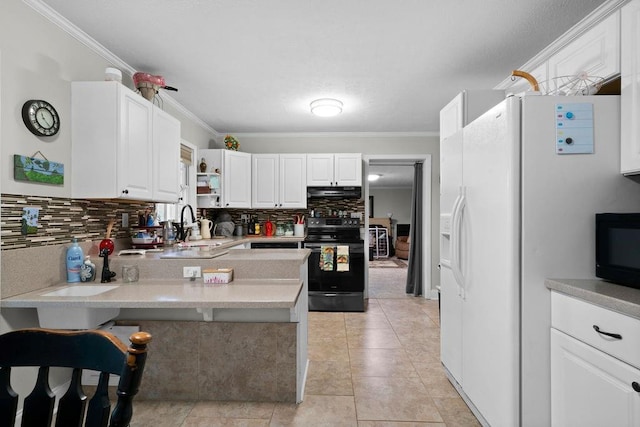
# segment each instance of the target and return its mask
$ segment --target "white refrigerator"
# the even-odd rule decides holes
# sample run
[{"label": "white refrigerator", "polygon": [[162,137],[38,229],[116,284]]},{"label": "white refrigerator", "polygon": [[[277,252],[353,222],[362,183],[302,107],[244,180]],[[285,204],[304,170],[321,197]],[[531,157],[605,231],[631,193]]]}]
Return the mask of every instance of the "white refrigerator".
[{"label": "white refrigerator", "polygon": [[441,360],[451,380],[483,424],[497,427],[550,426],[550,292],[544,285],[545,278],[593,278],[595,269],[595,212],[640,212],[640,185],[620,175],[620,141],[619,96],[552,97],[531,95],[508,98],[441,143]]}]

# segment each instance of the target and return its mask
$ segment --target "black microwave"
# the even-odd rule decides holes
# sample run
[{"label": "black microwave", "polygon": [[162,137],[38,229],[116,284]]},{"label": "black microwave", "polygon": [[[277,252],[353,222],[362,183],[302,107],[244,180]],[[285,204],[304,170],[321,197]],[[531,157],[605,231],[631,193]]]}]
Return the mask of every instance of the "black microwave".
[{"label": "black microwave", "polygon": [[640,213],[602,213],[596,215],[596,276],[605,280],[626,286],[640,288]]}]

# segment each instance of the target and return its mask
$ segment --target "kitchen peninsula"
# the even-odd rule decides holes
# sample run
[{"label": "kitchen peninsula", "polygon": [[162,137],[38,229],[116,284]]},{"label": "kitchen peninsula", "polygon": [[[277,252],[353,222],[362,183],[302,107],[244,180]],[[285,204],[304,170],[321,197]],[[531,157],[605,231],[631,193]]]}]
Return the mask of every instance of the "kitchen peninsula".
[{"label": "kitchen peninsula", "polygon": [[[149,354],[144,381],[138,397],[151,400],[221,400],[298,402],[302,401],[307,367],[307,262],[310,250],[303,249],[255,250],[229,248],[241,246],[248,239],[235,239],[213,248],[175,252],[192,252],[204,257],[192,258],[162,258],[172,251],[110,257],[110,268],[117,273],[116,281],[108,284],[118,287],[92,296],[42,296],[73,284],[62,283],[10,296],[5,294],[0,304],[3,310],[35,310],[39,307],[58,308],[61,313],[74,308],[120,309],[115,321],[117,325],[135,325],[152,334],[154,338]],[[204,284],[201,278],[192,281],[182,277],[185,266],[207,268],[233,268],[234,275],[232,283],[221,285]],[[120,273],[124,265],[136,266],[140,273],[140,281],[132,283],[122,282]]]}]

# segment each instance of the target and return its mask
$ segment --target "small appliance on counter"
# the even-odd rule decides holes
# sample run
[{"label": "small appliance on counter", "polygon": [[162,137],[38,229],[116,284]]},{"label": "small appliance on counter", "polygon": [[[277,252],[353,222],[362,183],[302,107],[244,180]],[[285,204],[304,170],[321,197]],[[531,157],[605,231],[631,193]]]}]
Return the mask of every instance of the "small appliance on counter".
[{"label": "small appliance on counter", "polygon": [[636,288],[640,288],[640,213],[599,213],[595,215],[596,235],[596,264],[595,273],[597,277],[625,286]]}]

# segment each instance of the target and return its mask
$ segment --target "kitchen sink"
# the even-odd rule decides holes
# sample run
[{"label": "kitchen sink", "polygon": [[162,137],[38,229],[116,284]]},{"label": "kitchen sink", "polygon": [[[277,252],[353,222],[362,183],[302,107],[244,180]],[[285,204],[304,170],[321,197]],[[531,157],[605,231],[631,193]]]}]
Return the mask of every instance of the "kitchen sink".
[{"label": "kitchen sink", "polygon": [[[37,307],[37,312],[40,326],[44,328],[63,329],[91,329],[96,328],[102,324],[118,316],[121,308],[68,307]],[[80,297],[88,297],[98,295],[117,288],[119,286],[107,285],[73,285],[53,291],[41,294],[44,297],[65,297],[69,298]]]},{"label": "kitchen sink", "polygon": [[71,286],[60,289],[46,293],[42,294],[42,296],[47,296],[56,297],[60,296],[75,297],[81,297],[92,296],[100,294],[116,288],[119,286],[107,285],[78,285],[76,286]]}]

